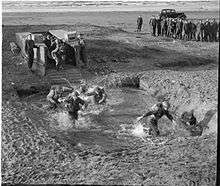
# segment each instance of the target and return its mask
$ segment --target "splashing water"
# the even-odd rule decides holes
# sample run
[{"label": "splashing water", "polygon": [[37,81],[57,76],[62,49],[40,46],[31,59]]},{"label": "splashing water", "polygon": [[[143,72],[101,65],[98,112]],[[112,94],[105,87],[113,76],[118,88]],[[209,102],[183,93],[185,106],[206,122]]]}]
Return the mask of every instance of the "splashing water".
[{"label": "splashing water", "polygon": [[143,125],[141,123],[137,123],[134,128],[133,130],[132,128],[132,134],[138,137],[141,137],[142,138],[146,136],[148,134],[145,133]]},{"label": "splashing water", "polygon": [[89,128],[91,125],[91,123],[90,118],[82,116],[79,116],[78,120],[76,121],[75,122],[75,127],[79,129],[85,128]]},{"label": "splashing water", "polygon": [[75,123],[75,121],[71,119],[69,115],[67,114],[69,113],[63,112],[57,112],[59,113],[52,114],[51,117],[53,120],[56,120],[58,125],[55,126],[55,128],[57,128],[59,130],[67,130],[71,128],[72,128]]}]

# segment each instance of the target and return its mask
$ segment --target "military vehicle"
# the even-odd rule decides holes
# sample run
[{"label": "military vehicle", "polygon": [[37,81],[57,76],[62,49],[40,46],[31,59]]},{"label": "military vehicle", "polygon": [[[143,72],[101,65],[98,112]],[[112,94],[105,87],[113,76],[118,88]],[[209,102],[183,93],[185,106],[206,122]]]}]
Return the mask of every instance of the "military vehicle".
[{"label": "military vehicle", "polygon": [[[38,74],[38,75],[43,76],[48,75],[51,70],[55,68],[55,63],[53,59],[49,57],[48,53],[48,49],[46,45],[44,44],[43,40],[45,36],[49,35],[59,40],[61,40],[67,44],[69,49],[68,52],[68,57],[71,59],[66,69],[70,69],[72,65],[73,66],[80,64],[80,47],[78,39],[75,31],[55,30],[48,30],[50,31],[40,32],[30,32],[16,33],[16,42],[17,44],[20,48],[21,54],[24,59],[27,60],[27,55],[25,51],[25,42],[27,38],[27,36],[31,34],[35,44],[38,48],[34,48],[34,59],[33,63],[32,70]],[[75,70],[71,70],[72,73]]]},{"label": "military vehicle", "polygon": [[184,13],[180,12],[176,12],[176,10],[172,9],[162,9],[161,13],[159,15],[160,19],[169,18],[177,18],[186,19],[186,15]]}]

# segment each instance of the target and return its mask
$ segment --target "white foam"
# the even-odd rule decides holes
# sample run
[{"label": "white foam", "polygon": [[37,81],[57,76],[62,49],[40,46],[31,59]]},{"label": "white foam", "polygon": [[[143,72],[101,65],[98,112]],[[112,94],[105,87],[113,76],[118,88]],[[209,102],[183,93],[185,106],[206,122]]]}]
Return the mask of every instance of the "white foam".
[{"label": "white foam", "polygon": [[68,113],[64,112],[57,112],[59,113],[54,113],[50,115],[50,118],[52,127],[54,127],[59,130],[68,130],[74,126],[75,122],[75,121],[71,119]]},{"label": "white foam", "polygon": [[137,123],[134,128],[133,130],[132,128],[132,134],[138,137],[142,137],[146,136],[146,133],[144,132],[144,128],[142,124],[141,123]]}]

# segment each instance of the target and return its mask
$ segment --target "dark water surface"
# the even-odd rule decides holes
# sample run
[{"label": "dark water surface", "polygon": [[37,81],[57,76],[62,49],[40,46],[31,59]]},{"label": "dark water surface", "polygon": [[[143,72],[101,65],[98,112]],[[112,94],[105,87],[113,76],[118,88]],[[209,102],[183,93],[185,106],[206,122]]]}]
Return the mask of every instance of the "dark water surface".
[{"label": "dark water surface", "polygon": [[[39,126],[45,128],[48,132],[50,134],[55,137],[58,141],[70,144],[74,146],[77,145],[98,146],[105,149],[115,149],[130,146],[133,141],[137,140],[141,140],[142,131],[142,127],[136,128],[135,119],[146,111],[146,109],[154,104],[155,100],[145,93],[144,91],[136,89],[122,88],[124,89],[113,89],[107,90],[108,97],[107,104],[103,106],[94,106],[90,105],[79,117],[79,121],[74,123],[68,116],[65,112],[38,112],[38,114],[35,114],[36,109],[37,111],[44,110],[45,102],[45,96],[38,96],[32,97],[31,102],[29,99],[28,101],[34,108],[31,113],[29,111],[30,118],[35,118]],[[41,116],[38,115],[41,113]]]}]

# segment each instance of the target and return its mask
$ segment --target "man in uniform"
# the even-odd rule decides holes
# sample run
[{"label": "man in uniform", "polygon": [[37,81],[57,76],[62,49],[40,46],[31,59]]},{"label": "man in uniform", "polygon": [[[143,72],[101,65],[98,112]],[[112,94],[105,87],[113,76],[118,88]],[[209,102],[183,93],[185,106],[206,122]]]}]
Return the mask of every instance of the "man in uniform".
[{"label": "man in uniform", "polygon": [[170,37],[172,36],[172,19],[171,18],[167,18],[167,28],[168,26],[167,31],[167,36]]},{"label": "man in uniform", "polygon": [[217,41],[219,41],[219,25],[220,23],[218,21],[217,26]]},{"label": "man in uniform", "polygon": [[51,109],[55,109],[57,108],[59,103],[60,103],[60,100],[59,100],[62,96],[64,92],[72,91],[73,90],[72,88],[64,87],[63,87],[59,85],[56,85],[52,86],[48,95],[47,96],[47,101],[49,102],[50,106]]},{"label": "man in uniform", "polygon": [[83,82],[80,86],[78,91],[80,95],[84,95],[82,96],[86,95],[87,90],[88,92],[88,87],[86,83]]},{"label": "man in uniform", "polygon": [[71,93],[64,99],[65,104],[66,102],[66,107],[69,114],[73,120],[78,120],[78,111],[81,109],[85,109],[87,107],[87,103],[82,99],[79,97],[79,93],[76,91],[75,91]]},{"label": "man in uniform", "polygon": [[211,22],[207,19],[204,24],[204,41],[208,42],[208,40],[209,42],[211,38],[210,37],[211,33],[211,29],[209,28],[211,28],[210,23]]},{"label": "man in uniform", "polygon": [[67,49],[68,51],[67,44],[63,41],[62,41],[59,48],[59,54],[61,58],[61,65],[60,63],[61,68],[63,68],[63,64],[67,64],[66,63],[68,59],[67,58]]},{"label": "man in uniform", "polygon": [[38,48],[34,43],[34,39],[33,41],[32,36],[30,33],[27,37],[27,40],[25,40],[25,51],[28,57],[28,66],[31,71],[33,63],[34,57],[34,52],[33,48]]},{"label": "man in uniform", "polygon": [[43,42],[47,47],[49,49],[51,45],[51,39],[49,34],[46,36],[44,36]]},{"label": "man in uniform", "polygon": [[93,102],[96,104],[102,104],[106,102],[107,94],[106,95],[104,88],[102,87],[96,86],[92,88],[87,91],[86,96],[93,96]]},{"label": "man in uniform", "polygon": [[58,39],[55,40],[56,46],[56,47],[51,53],[52,56],[55,61],[55,63],[57,71],[58,71],[63,68],[62,65],[62,58],[60,48],[62,44],[61,43],[63,42]]},{"label": "man in uniform", "polygon": [[161,19],[158,17],[156,20],[157,36],[159,36],[161,35]]},{"label": "man in uniform", "polygon": [[56,39],[54,37],[50,37],[51,44],[48,49],[49,49],[50,55],[52,55],[51,53],[54,49],[55,51],[56,45]]},{"label": "man in uniform", "polygon": [[190,21],[186,20],[185,19],[183,26],[184,33],[184,37],[186,40],[190,40],[191,38],[191,25]]},{"label": "man in uniform", "polygon": [[176,38],[181,39],[182,39],[182,35],[183,23],[182,19],[177,19],[176,28]]},{"label": "man in uniform", "polygon": [[191,112],[186,112],[182,113],[180,120],[181,120],[181,121],[184,125],[187,130],[190,131],[191,135],[194,136],[198,136],[202,135],[203,129],[204,127],[199,123],[197,121],[196,117],[194,115],[194,110],[189,111]]},{"label": "man in uniform", "polygon": [[176,19],[171,19],[171,37],[174,38],[176,37],[176,23],[177,23]]},{"label": "man in uniform", "polygon": [[197,27],[195,23],[193,22],[191,22],[191,40],[196,40],[196,33]]},{"label": "man in uniform", "polygon": [[84,39],[82,38],[82,34],[80,34],[79,33],[78,38],[80,49],[80,58],[84,65],[85,68],[87,65],[87,61],[86,48],[86,44]]},{"label": "man in uniform", "polygon": [[161,31],[162,29],[161,34],[163,36],[167,36],[167,20],[166,19],[162,19],[161,22]]},{"label": "man in uniform", "polygon": [[195,126],[197,123],[197,121],[194,115],[194,111],[192,109],[190,112],[186,112],[182,113],[181,117],[181,121],[185,124],[189,126]]},{"label": "man in uniform", "polygon": [[155,36],[156,30],[156,19],[154,15],[153,18],[152,16],[149,22],[149,25],[153,26],[152,27],[152,35]]},{"label": "man in uniform", "polygon": [[174,120],[172,116],[169,112],[168,110],[170,106],[170,105],[167,101],[163,101],[162,103],[155,104],[150,110],[150,111],[137,118],[137,121],[139,121],[145,117],[150,116],[150,121],[149,125],[150,129],[149,131],[149,135],[159,136],[160,133],[158,129],[158,120],[164,115],[166,115],[170,121],[171,120],[173,122],[174,126],[176,126],[176,122]]},{"label": "man in uniform", "polygon": [[211,26],[210,30],[211,34],[210,32],[211,37],[211,41],[217,41],[217,39],[218,25],[217,23],[214,18],[210,24],[210,28]]},{"label": "man in uniform", "polygon": [[137,20],[137,32],[140,32],[142,28],[143,20],[143,19],[140,15]]},{"label": "man in uniform", "polygon": [[201,20],[197,23],[196,28],[196,41],[202,41],[203,39],[203,33],[202,35],[203,29],[203,24]]}]

